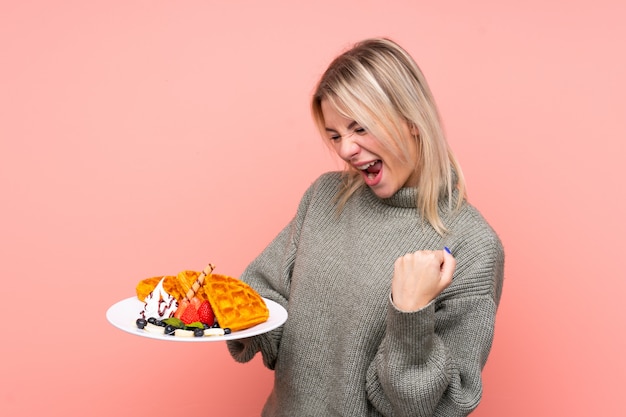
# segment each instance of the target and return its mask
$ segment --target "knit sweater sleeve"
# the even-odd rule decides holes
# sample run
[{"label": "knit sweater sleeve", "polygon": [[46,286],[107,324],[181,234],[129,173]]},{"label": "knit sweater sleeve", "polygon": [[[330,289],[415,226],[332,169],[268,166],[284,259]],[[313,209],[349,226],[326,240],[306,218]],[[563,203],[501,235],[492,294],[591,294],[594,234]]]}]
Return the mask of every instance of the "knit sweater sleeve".
[{"label": "knit sweater sleeve", "polygon": [[[302,220],[306,213],[313,186],[303,196],[295,216],[291,221],[272,241],[262,252],[246,269],[240,278],[254,289],[262,296],[278,303],[287,308],[292,271],[297,249],[297,244],[302,224]],[[248,362],[255,356],[257,352],[261,352],[263,357],[264,365],[270,369],[274,369],[282,334],[282,326],[272,331],[254,337],[230,341],[226,342],[231,355],[237,362]]]},{"label": "knit sweater sleeve", "polygon": [[494,234],[485,239],[462,245],[457,256],[458,261],[453,283],[438,299],[417,312],[403,312],[396,309],[390,299],[387,311],[386,332],[376,355],[367,372],[367,388],[369,399],[383,416],[466,416],[478,406],[482,393],[481,371],[485,364],[492,344],[496,311],[501,292],[504,253],[500,242]]}]

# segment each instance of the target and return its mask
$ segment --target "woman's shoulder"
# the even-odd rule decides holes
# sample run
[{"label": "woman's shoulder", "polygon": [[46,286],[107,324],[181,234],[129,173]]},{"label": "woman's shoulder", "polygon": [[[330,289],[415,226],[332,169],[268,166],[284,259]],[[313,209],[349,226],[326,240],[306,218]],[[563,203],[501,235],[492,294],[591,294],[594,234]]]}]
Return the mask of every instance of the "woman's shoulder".
[{"label": "woman's shoulder", "polygon": [[344,172],[340,171],[330,171],[321,174],[314,182],[314,184],[323,185],[328,185],[326,184],[335,185],[340,184],[343,180]]},{"label": "woman's shoulder", "polygon": [[498,234],[492,226],[478,209],[471,204],[466,202],[462,207],[453,217],[451,224],[451,236],[462,237],[464,241],[474,246],[477,245],[481,247],[488,247],[499,256],[503,256],[503,244]]},{"label": "woman's shoulder", "polygon": [[317,177],[312,183],[307,190],[307,194],[314,195],[328,195],[334,197],[342,183],[343,179],[343,173],[339,171],[329,171],[331,172],[326,172]]},{"label": "woman's shoulder", "polygon": [[338,171],[333,171],[329,172],[326,172],[317,177],[307,188],[300,202],[300,210],[308,211],[311,205],[328,204],[332,202],[340,188],[342,181],[342,173]]},{"label": "woman's shoulder", "polygon": [[457,261],[456,276],[456,284],[447,293],[452,294],[459,292],[465,293],[465,288],[472,288],[472,294],[484,293],[491,295],[497,304],[501,298],[503,280],[505,256],[504,246],[498,234],[476,207],[466,203],[451,222],[450,233],[448,237],[448,243]]}]

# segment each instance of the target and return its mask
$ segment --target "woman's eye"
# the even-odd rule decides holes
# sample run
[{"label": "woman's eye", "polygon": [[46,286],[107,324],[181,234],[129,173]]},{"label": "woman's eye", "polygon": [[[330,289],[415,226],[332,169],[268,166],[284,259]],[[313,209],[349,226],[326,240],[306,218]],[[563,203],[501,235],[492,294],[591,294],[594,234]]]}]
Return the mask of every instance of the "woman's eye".
[{"label": "woman's eye", "polygon": [[332,141],[336,141],[340,139],[341,139],[341,135],[332,135],[328,138]]},{"label": "woman's eye", "polygon": [[354,131],[357,135],[362,136],[366,134],[367,134],[367,130],[365,128],[359,127],[355,129],[354,130]]}]

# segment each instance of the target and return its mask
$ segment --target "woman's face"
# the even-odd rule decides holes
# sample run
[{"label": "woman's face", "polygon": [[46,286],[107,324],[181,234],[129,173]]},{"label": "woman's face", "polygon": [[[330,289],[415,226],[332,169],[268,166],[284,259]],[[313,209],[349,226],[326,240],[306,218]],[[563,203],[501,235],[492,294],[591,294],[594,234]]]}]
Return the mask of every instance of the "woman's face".
[{"label": "woman's face", "polygon": [[[326,100],[322,100],[321,108],[325,124],[325,128],[332,146],[340,158],[360,172],[364,181],[379,198],[389,198],[404,186],[413,187],[417,185],[418,179],[418,173],[416,169],[417,153],[417,147],[415,141],[409,141],[410,161],[406,162],[396,156],[375,137],[360,126],[354,121],[344,117]],[[403,135],[411,136],[411,132],[409,126],[405,123]]]}]

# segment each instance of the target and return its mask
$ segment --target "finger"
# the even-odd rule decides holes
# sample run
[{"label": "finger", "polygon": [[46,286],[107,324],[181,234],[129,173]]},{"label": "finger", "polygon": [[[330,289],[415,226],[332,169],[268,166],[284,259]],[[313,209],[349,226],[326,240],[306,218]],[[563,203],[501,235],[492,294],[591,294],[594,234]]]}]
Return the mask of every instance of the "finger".
[{"label": "finger", "polygon": [[456,267],[456,260],[449,249],[446,246],[443,251],[443,262],[441,266],[441,279],[447,282],[451,282],[454,271]]}]

